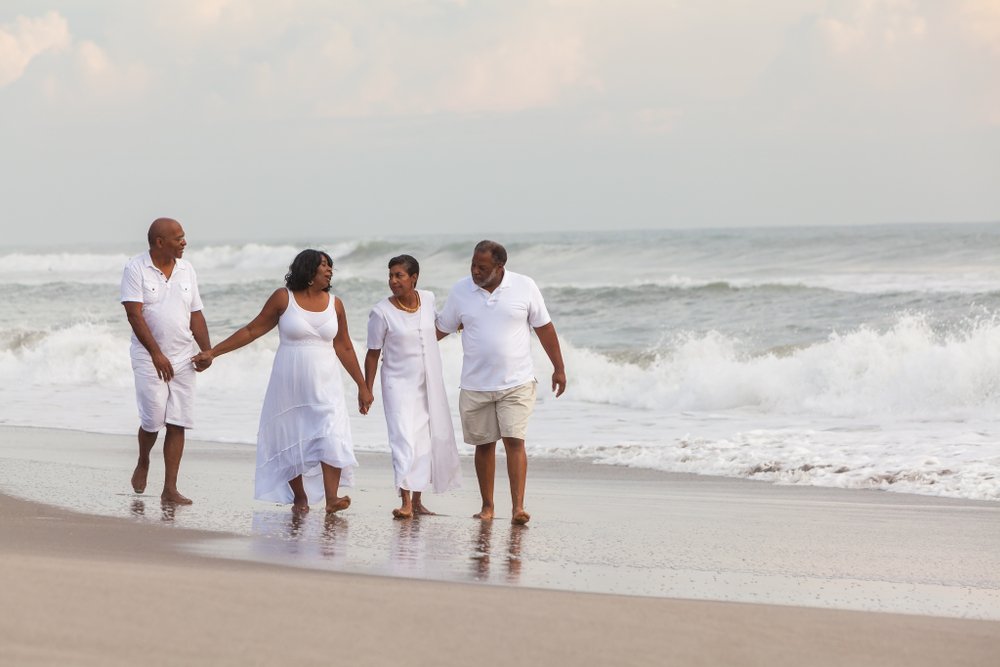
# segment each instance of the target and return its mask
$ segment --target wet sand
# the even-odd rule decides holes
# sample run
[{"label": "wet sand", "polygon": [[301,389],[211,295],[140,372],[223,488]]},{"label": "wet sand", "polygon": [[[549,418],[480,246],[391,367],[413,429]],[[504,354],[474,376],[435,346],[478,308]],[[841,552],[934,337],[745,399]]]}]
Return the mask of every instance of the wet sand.
[{"label": "wet sand", "polygon": [[[253,448],[191,441],[186,454],[182,490],[196,499],[194,507],[163,510],[157,499],[162,468],[154,462],[147,496],[127,492],[134,447],[130,437],[0,427],[0,490],[20,496],[43,495],[62,509],[0,495],[0,583],[6,612],[0,621],[0,664],[255,664],[295,658],[311,662],[477,664],[758,664],[987,665],[1000,652],[1000,507],[993,504],[879,493],[795,487],[595,466],[580,461],[531,461],[528,506],[535,518],[526,530],[508,525],[503,475],[497,478],[501,519],[485,525],[469,518],[477,502],[470,460],[464,460],[466,490],[427,499],[443,515],[400,522],[388,517],[394,500],[387,455],[363,455],[352,509],[328,522],[318,508],[299,522],[286,509],[249,500]],[[903,614],[847,611],[843,609],[907,612]]]},{"label": "wet sand", "polygon": [[658,665],[989,665],[1000,649],[1000,623],[917,616],[563,592],[504,586],[485,586],[337,573],[200,557],[184,551],[184,542],[212,540],[213,534],[78,514],[0,495],[0,520],[4,537],[0,551],[0,583],[6,612],[0,618],[0,663],[23,665],[239,665],[297,661],[303,663],[486,665],[515,664]]}]

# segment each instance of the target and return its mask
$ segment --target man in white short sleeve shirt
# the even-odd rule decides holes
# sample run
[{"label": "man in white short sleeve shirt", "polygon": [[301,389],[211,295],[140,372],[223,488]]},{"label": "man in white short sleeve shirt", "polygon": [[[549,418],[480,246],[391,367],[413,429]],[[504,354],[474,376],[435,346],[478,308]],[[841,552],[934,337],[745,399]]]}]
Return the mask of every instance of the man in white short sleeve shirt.
[{"label": "man in white short sleeve shirt", "polygon": [[460,412],[465,443],[476,446],[475,464],[483,508],[473,517],[491,521],[494,515],[495,446],[501,438],[505,448],[512,500],[512,524],[526,524],[530,518],[524,507],[527,460],[525,446],[527,423],[534,406],[536,383],[531,356],[530,331],[534,330],[553,367],[552,388],[558,398],[565,390],[566,378],[558,337],[539,290],[532,279],[505,269],[507,254],[503,245],[485,239],[475,247],[469,276],[458,282],[450,291],[446,304],[437,321],[439,339],[451,333],[462,330],[463,362],[460,399]]},{"label": "man in white short sleeve shirt", "polygon": [[133,332],[130,356],[133,368],[140,423],[138,434],[139,458],[131,480],[134,491],[141,494],[145,489],[151,453],[161,429],[166,428],[164,444],[165,479],[161,499],[168,503],[187,504],[193,502],[177,491],[177,478],[184,447],[185,429],[192,427],[195,375],[211,363],[195,368],[192,358],[197,352],[211,347],[194,269],[182,256],[186,245],[183,228],[175,219],[159,218],[151,224],[147,236],[150,250],[131,259],[124,269],[121,287],[121,300]]}]

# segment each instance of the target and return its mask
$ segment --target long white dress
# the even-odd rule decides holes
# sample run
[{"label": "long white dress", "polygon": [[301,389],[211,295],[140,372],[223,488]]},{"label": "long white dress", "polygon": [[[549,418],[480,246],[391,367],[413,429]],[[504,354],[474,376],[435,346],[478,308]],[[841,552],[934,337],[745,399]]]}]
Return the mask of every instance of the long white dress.
[{"label": "long white dress", "polygon": [[421,307],[416,313],[407,313],[397,308],[386,298],[373,307],[369,317],[368,332],[368,349],[382,350],[381,379],[382,397],[393,464],[396,488],[409,490],[442,492],[460,487],[460,466],[452,421],[443,379],[442,364],[436,336],[434,298],[433,292],[418,290]]},{"label": "long white dress", "polygon": [[330,294],[328,307],[323,312],[311,312],[300,307],[289,290],[287,307],[278,322],[279,342],[261,413],[258,435],[255,499],[291,504],[294,496],[287,482],[301,474],[310,505],[322,501],[325,496],[320,462],[342,469],[340,486],[352,486],[353,468],[358,465],[354,453],[340,373],[340,365],[332,345],[338,326],[334,295]]}]

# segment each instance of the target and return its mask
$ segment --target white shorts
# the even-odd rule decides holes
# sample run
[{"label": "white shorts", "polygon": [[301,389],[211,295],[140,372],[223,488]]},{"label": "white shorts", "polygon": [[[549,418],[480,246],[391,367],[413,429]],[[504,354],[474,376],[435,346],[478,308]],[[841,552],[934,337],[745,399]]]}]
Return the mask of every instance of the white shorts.
[{"label": "white shorts", "polygon": [[196,372],[191,363],[179,362],[173,363],[174,375],[170,382],[165,382],[158,377],[151,360],[132,359],[132,367],[134,372],[136,395],[141,429],[147,432],[157,433],[167,424],[188,428],[193,427],[193,410]]}]

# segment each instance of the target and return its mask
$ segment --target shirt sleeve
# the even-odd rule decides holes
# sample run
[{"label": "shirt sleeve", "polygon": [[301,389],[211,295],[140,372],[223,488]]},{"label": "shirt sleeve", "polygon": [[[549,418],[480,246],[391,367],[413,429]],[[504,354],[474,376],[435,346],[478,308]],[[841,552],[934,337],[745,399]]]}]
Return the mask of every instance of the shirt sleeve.
[{"label": "shirt sleeve", "polygon": [[194,312],[203,310],[203,304],[200,295],[196,274],[192,266],[188,263],[188,269],[191,273],[191,285],[192,299],[190,308],[190,312]]},{"label": "shirt sleeve", "polygon": [[129,262],[124,269],[120,289],[120,303],[131,302],[144,303],[142,273],[141,266],[136,262]]},{"label": "shirt sleeve", "polygon": [[[458,307],[458,299],[452,294],[446,301],[443,309],[436,317],[436,325],[437,329],[445,333],[453,333],[457,332],[461,323]],[[457,288],[453,288],[452,290],[453,294]]]},{"label": "shirt sleeve", "polygon": [[552,321],[546,307],[540,291],[534,281],[529,279],[528,323],[533,328],[538,328],[547,325]]},{"label": "shirt sleeve", "polygon": [[367,349],[373,350],[377,349],[382,350],[388,330],[388,325],[383,315],[377,308],[373,308],[369,314],[367,340]]}]

